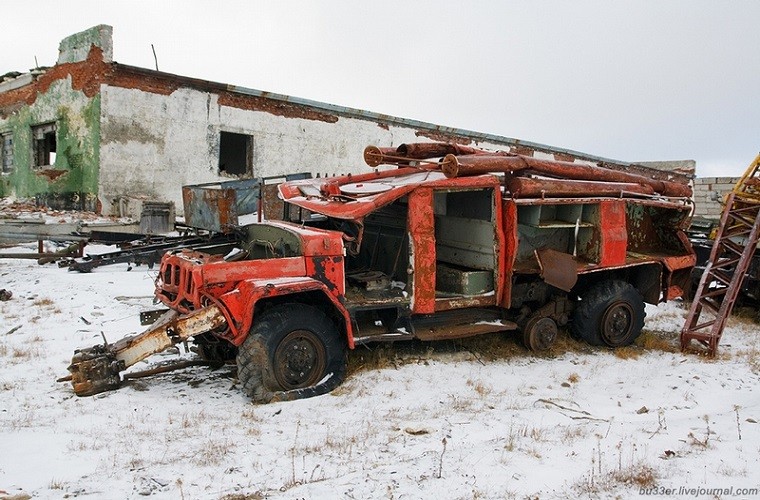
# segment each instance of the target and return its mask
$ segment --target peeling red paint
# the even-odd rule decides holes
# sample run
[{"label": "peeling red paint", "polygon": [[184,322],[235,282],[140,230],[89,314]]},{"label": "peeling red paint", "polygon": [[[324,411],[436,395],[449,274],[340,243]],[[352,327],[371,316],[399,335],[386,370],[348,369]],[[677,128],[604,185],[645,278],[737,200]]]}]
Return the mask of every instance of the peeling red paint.
[{"label": "peeling red paint", "polygon": [[625,264],[627,253],[628,231],[626,224],[626,218],[625,201],[601,201],[600,206],[601,237],[599,266],[615,266]]},{"label": "peeling red paint", "polygon": [[412,228],[410,235],[413,246],[414,271],[413,278],[413,300],[412,309],[414,313],[423,314],[435,313],[436,253],[434,229],[433,202],[433,189],[418,188],[409,194],[408,228]]}]

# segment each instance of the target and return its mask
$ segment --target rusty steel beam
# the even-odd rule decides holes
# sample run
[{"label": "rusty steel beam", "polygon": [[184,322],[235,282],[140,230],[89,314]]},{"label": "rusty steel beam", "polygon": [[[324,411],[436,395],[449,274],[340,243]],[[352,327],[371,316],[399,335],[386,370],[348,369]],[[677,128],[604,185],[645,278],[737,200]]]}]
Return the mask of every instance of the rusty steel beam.
[{"label": "rusty steel beam", "polygon": [[139,335],[126,337],[111,345],[96,345],[91,348],[76,351],[68,368],[71,373],[71,380],[74,391],[79,396],[88,396],[119,388],[121,381],[120,372],[151,355],[162,351],[193,336],[223,327],[227,324],[224,314],[218,306],[212,305],[181,316],[177,311],[170,310],[158,319],[154,324]]},{"label": "rusty steel beam", "polygon": [[593,181],[635,183],[651,187],[655,192],[665,196],[680,197],[689,197],[693,194],[691,188],[687,185],[676,182],[652,179],[644,176],[585,164],[546,160],[516,155],[512,156],[484,155],[457,156],[450,154],[444,157],[441,167],[445,175],[449,178],[493,172],[528,172],[566,179]]},{"label": "rusty steel beam", "polygon": [[619,196],[623,194],[632,194],[651,195],[655,193],[654,189],[650,186],[633,183],[586,181],[574,181],[547,179],[538,179],[523,177],[513,177],[506,180],[505,184],[509,192],[516,198],[551,197],[609,196]]}]

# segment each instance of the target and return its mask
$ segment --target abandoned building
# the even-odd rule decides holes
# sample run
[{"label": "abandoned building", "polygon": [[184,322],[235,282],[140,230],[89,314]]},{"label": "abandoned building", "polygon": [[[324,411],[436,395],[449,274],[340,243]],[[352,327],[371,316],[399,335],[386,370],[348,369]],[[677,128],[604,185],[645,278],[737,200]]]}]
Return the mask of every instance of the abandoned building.
[{"label": "abandoned building", "polygon": [[379,114],[121,64],[113,61],[112,27],[100,25],[61,40],[57,63],[51,68],[38,68],[26,73],[6,73],[0,83],[0,139],[2,143],[0,198],[35,199],[38,204],[53,208],[96,211],[106,215],[139,216],[143,202],[171,202],[182,212],[181,186],[301,172],[322,176],[367,171],[361,161],[363,148],[370,144],[389,147],[408,142],[439,140],[562,160],[628,164],[549,146]]}]

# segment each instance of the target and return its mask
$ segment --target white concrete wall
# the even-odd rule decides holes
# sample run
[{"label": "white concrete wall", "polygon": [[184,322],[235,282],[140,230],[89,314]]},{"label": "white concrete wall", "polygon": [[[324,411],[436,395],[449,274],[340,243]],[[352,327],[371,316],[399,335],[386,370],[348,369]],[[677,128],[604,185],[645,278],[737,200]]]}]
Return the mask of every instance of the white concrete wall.
[{"label": "white concrete wall", "polygon": [[[101,89],[101,135],[99,192],[104,214],[117,214],[120,198],[131,198],[130,215],[137,216],[135,200],[173,201],[179,214],[182,210],[181,189],[183,185],[230,180],[218,174],[219,130],[254,135],[253,177],[261,177],[303,172],[324,176],[371,171],[363,162],[362,152],[367,145],[394,146],[409,142],[428,142],[426,138],[417,136],[412,128],[391,126],[387,129],[372,121],[341,117],[335,123],[299,118],[293,118],[219,105],[216,94],[181,88],[168,96],[104,85]],[[481,143],[479,147],[496,150],[507,148],[499,144]],[[552,157],[537,152],[536,157]]]},{"label": "white concrete wall", "polygon": [[104,214],[114,214],[120,197],[162,201],[174,201],[177,207],[181,208],[181,185],[212,181],[217,179],[211,164],[207,135],[208,117],[206,101],[200,93],[184,90],[175,91],[170,97],[131,89],[101,86],[101,132],[99,194]]}]

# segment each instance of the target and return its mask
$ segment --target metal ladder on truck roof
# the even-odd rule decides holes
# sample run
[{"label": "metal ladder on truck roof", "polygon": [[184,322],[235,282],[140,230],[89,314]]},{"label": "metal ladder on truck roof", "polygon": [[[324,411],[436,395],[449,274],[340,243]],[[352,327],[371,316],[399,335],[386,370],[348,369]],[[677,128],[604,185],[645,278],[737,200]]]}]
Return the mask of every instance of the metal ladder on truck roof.
[{"label": "metal ladder on truck roof", "polygon": [[[715,356],[720,339],[728,317],[732,310],[756,249],[760,233],[760,155],[758,155],[738,182],[726,200],[717,233],[706,268],[701,278],[680,337],[682,351],[689,349],[693,340],[697,342],[698,350],[709,356]],[[708,317],[700,321],[703,311],[708,311]]]}]

